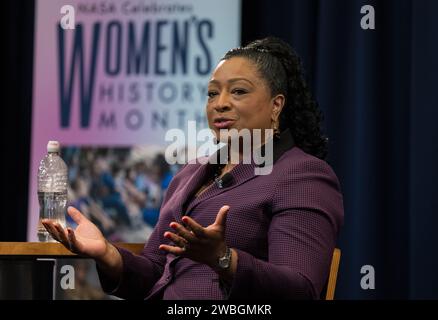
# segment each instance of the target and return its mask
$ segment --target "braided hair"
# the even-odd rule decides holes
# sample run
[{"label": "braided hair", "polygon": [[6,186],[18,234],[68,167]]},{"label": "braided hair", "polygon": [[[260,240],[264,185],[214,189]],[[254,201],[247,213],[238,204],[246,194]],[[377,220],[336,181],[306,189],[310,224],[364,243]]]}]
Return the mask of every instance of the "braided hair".
[{"label": "braided hair", "polygon": [[325,159],[327,155],[327,149],[328,139],[323,135],[321,130],[322,114],[316,102],[313,98],[304,79],[301,61],[297,54],[287,43],[280,39],[272,37],[254,41],[244,47],[232,49],[226,53],[222,60],[227,60],[233,57],[243,57],[248,59],[254,63],[258,71],[267,84],[271,91],[271,95],[283,94],[285,97],[285,104],[281,112],[279,120],[280,131],[289,128],[297,146],[300,147],[303,151],[321,159]]}]

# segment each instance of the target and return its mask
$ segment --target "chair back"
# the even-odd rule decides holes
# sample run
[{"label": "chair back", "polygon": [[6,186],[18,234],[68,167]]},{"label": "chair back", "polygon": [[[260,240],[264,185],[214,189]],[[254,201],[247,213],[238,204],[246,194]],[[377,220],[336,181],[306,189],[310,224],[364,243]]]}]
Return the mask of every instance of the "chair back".
[{"label": "chair back", "polygon": [[329,276],[327,286],[325,297],[325,300],[333,300],[334,298],[338,272],[340,261],[341,255],[341,251],[339,248],[335,248],[334,250],[330,268]]}]

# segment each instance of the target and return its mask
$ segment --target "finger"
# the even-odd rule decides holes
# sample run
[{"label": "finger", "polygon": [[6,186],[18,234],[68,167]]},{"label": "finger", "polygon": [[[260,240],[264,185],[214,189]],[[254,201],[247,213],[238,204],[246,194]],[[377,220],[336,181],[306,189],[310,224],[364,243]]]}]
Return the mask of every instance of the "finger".
[{"label": "finger", "polygon": [[174,246],[167,245],[163,245],[163,244],[159,246],[159,249],[177,255],[182,255],[186,252],[182,248]]},{"label": "finger", "polygon": [[54,225],[57,231],[58,231],[59,239],[60,239],[59,241],[65,245],[69,250],[71,246],[67,237],[66,231],[64,229],[59,223],[55,223]]},{"label": "finger", "polygon": [[74,252],[72,253],[81,252],[81,245],[77,240],[74,232],[71,228],[67,228],[68,237],[70,245],[70,251]]},{"label": "finger", "polygon": [[204,227],[203,227],[194,220],[191,218],[187,216],[183,216],[185,217],[182,217],[182,221],[186,224],[187,224],[196,236],[201,238],[204,237],[205,237],[205,232]]},{"label": "finger", "polygon": [[198,240],[193,233],[180,224],[175,222],[170,223],[170,227],[177,231],[178,235],[182,237],[189,242],[197,242]]},{"label": "finger", "polygon": [[225,228],[226,222],[227,214],[229,211],[230,207],[227,205],[221,207],[218,213],[214,224],[216,224],[221,226],[224,228]]},{"label": "finger", "polygon": [[85,219],[86,219],[82,213],[78,210],[75,208],[71,206],[69,206],[67,210],[68,213],[73,220],[78,224],[79,224]]},{"label": "finger", "polygon": [[165,238],[172,240],[176,245],[182,248],[184,248],[187,244],[188,243],[187,240],[171,232],[165,232],[164,237],[165,235]]},{"label": "finger", "polygon": [[60,237],[57,230],[54,225],[53,222],[47,219],[43,219],[45,220],[42,220],[42,223],[51,236],[57,241],[61,242],[60,239]]},{"label": "finger", "polygon": [[51,227],[48,223],[43,220],[42,223],[44,227],[52,238],[56,240],[57,240],[57,237],[55,233],[54,235],[54,231],[52,231]]}]

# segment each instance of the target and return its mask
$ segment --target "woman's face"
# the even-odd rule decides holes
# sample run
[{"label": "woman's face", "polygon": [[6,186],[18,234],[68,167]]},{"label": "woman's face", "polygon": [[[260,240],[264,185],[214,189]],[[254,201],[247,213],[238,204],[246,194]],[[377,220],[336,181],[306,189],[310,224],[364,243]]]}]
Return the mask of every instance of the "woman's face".
[{"label": "woman's face", "polygon": [[209,82],[208,89],[207,115],[209,125],[218,139],[220,129],[235,129],[240,130],[246,128],[252,132],[252,129],[268,129],[272,127],[272,119],[277,119],[282,107],[284,103],[284,95],[271,96],[271,92],[267,84],[258,72],[254,63],[247,59],[242,57],[234,57],[227,60],[222,60],[215,69]]}]

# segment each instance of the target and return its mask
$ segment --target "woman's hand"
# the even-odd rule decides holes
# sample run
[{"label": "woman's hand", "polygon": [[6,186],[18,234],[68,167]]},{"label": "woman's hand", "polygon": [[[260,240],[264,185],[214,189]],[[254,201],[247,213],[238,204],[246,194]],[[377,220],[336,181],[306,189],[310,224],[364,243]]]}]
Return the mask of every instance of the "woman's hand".
[{"label": "woman's hand", "polygon": [[217,215],[215,222],[207,227],[203,227],[191,218],[187,216],[182,217],[182,220],[187,227],[175,222],[170,223],[170,227],[176,232],[165,232],[164,237],[173,241],[175,246],[161,244],[159,248],[173,254],[185,257],[197,262],[206,264],[214,269],[217,267],[218,259],[226,253],[225,233],[226,221],[226,217],[229,210],[229,206],[222,206]]},{"label": "woman's hand", "polygon": [[58,223],[48,219],[43,219],[41,222],[54,239],[62,243],[66,248],[75,253],[96,259],[100,259],[107,253],[109,244],[104,237],[98,228],[79,211],[73,207],[69,207],[67,212],[78,225],[74,231],[69,227],[65,229]]}]

